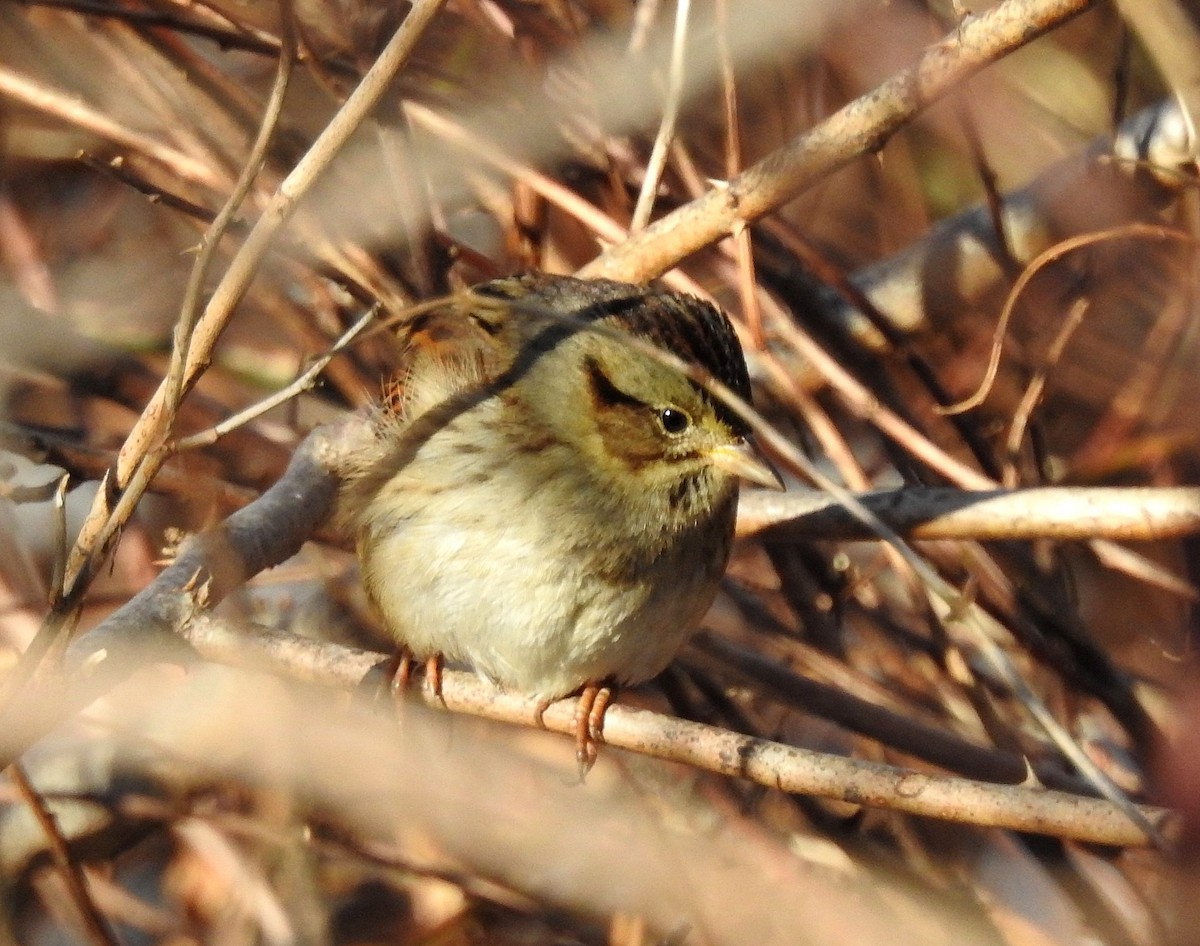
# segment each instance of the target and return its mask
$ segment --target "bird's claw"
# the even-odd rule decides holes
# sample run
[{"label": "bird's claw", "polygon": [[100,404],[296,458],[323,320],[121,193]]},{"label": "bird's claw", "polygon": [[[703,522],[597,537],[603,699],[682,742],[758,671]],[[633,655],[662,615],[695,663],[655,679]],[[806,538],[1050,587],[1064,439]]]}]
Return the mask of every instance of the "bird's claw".
[{"label": "bird's claw", "polygon": [[599,753],[599,746],[604,740],[603,731],[605,714],[613,696],[613,688],[607,685],[597,684],[587,684],[580,692],[576,708],[575,717],[576,757],[581,781],[596,763]]}]

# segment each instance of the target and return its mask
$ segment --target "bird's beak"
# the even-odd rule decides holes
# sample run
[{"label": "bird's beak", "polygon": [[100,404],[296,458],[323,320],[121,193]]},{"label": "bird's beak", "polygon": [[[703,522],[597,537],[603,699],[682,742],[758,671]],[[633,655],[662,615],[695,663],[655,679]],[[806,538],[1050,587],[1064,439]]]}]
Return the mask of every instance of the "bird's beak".
[{"label": "bird's beak", "polygon": [[727,473],[769,489],[782,491],[786,488],[778,473],[750,442],[743,440],[734,443],[718,446],[709,453],[709,458],[713,465]]}]

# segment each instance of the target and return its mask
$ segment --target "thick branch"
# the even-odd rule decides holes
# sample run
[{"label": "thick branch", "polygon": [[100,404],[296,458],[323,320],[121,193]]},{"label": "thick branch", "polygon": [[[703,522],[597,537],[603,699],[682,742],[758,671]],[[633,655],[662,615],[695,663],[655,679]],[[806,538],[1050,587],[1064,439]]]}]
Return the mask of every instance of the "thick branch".
[{"label": "thick branch", "polygon": [[[57,724],[142,667],[154,661],[184,661],[195,655],[179,636],[179,630],[201,610],[214,606],[231,590],[258,572],[291,558],[326,517],[333,503],[337,480],[332,473],[344,444],[339,438],[351,437],[356,429],[352,421],[313,431],[297,449],[284,476],[258,499],[234,513],[215,528],[187,542],[173,563],[120,609],[75,642],[68,652],[68,676],[49,674],[11,695],[0,711],[0,730],[6,731],[9,745],[21,752]],[[65,702],[58,698],[65,686],[69,693]]]},{"label": "thick branch", "polygon": [[[1132,116],[1121,125],[1114,137],[1097,139],[1090,147],[1052,167],[1027,186],[1003,195],[999,210],[1002,230],[1019,264],[1026,264],[1070,233],[1106,226],[1130,217],[1132,208],[1160,205],[1195,186],[1195,159],[1191,128],[1176,99],[1166,99]],[[975,304],[1005,278],[1001,243],[992,209],[983,203],[939,222],[925,237],[885,260],[855,273],[850,281],[899,332],[914,333],[930,326],[932,312],[955,312]],[[877,345],[883,341],[868,319],[843,295],[830,288],[823,290],[823,308],[857,337]],[[1097,194],[1106,194],[1105,201],[1097,203]],[[1116,219],[1100,216],[1110,212]]]}]

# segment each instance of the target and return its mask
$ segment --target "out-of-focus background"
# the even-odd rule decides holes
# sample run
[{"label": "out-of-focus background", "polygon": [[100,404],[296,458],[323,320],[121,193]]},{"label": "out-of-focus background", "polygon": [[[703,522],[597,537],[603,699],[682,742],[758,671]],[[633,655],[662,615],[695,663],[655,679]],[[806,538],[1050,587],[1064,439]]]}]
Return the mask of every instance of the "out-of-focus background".
[{"label": "out-of-focus background", "polygon": [[[639,230],[767,159],[861,96],[903,94],[895,79],[938,42],[952,43],[999,10],[1030,25],[1030,39],[877,139],[864,112],[859,152],[837,171],[792,185],[776,210],[699,251],[675,253],[669,281],[717,300],[740,327],[761,413],[832,478],[852,489],[1007,486],[1188,486],[1199,474],[1194,139],[1196,12],[1187,4],[1064,4],[743,0],[446,0],[388,90],[279,231],[167,437],[198,433],[289,383],[376,301],[385,315],[490,277],[530,269],[574,273]],[[30,745],[0,788],[0,871],[5,940],[24,943],[296,944],[1187,943],[1197,941],[1190,852],[1127,851],[926,819],[777,792],[608,748],[582,787],[568,739],[411,706],[398,723],[338,690],[271,671],[155,664]],[[0,667],[13,674],[61,587],[63,564],[108,469],[168,370],[173,332],[195,297],[203,305],[261,213],[410,11],[399,0],[8,0],[0,5],[0,457]],[[779,742],[932,772],[978,774],[920,741],[921,725],[1082,787],[1080,775],[983,659],[932,614],[919,584],[884,544],[791,533],[741,542],[701,639],[633,702]],[[1023,540],[945,538],[916,545],[942,576],[998,621],[995,642],[1081,750],[1132,799],[1200,812],[1192,659],[1198,559],[1194,540],[1034,541]],[[307,430],[375,398],[395,354],[387,332],[368,335],[331,362],[317,386],[217,440],[170,456],[80,597],[79,631],[95,625],[150,582],[183,536],[213,525],[273,483]],[[220,605],[229,620],[386,652],[347,547],[322,535],[284,565],[258,576]],[[206,228],[231,193],[267,108],[282,51],[295,58],[263,164],[197,285],[187,289]],[[890,714],[891,729],[765,678],[752,660]],[[664,112],[678,110],[660,173],[647,173]],[[943,409],[982,390],[979,402],[959,415]],[[634,254],[623,272],[650,279]]]}]

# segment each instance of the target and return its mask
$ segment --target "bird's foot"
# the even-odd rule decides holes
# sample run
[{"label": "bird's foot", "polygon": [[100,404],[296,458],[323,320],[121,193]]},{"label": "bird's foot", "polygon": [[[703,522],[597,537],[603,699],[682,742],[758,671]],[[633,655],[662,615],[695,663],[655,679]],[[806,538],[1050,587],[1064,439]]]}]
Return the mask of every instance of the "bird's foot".
[{"label": "bird's foot", "polygon": [[[612,683],[588,683],[579,691],[573,720],[578,770],[581,782],[596,762],[599,754],[599,746],[604,740],[603,733],[605,714],[614,697],[616,685]],[[551,704],[558,701],[553,699],[541,699],[534,710],[534,719],[539,728],[546,729],[544,714]]]},{"label": "bird's foot", "polygon": [[589,683],[583,687],[579,695],[574,720],[576,744],[576,757],[581,781],[595,764],[598,758],[600,744],[604,741],[603,732],[605,715],[614,695],[615,685],[600,683]]},{"label": "bird's foot", "polygon": [[390,678],[388,682],[389,692],[394,701],[402,699],[410,684],[415,658],[411,651],[406,647],[401,647],[386,665],[385,672],[390,669]]},{"label": "bird's foot", "polygon": [[443,677],[444,659],[442,654],[437,653],[426,658],[425,665],[425,684],[435,698],[445,706],[445,701],[443,695]]},{"label": "bird's foot", "polygon": [[[386,694],[390,696],[393,702],[400,703],[404,698],[411,684],[417,659],[410,649],[402,647],[380,667],[385,682]],[[439,652],[424,659],[424,673],[425,685],[433,696],[444,705],[443,690],[443,670],[444,658]]]}]

